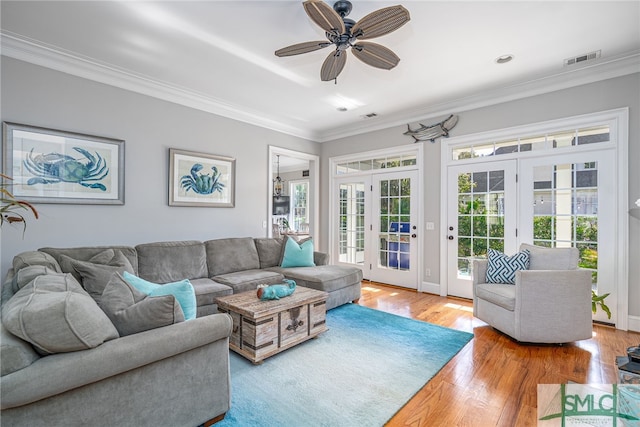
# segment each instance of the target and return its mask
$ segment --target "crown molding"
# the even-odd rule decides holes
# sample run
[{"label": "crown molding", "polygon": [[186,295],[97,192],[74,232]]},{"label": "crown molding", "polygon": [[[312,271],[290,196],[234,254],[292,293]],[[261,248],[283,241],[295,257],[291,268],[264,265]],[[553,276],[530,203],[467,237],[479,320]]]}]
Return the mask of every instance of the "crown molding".
[{"label": "crown molding", "polygon": [[273,118],[266,117],[265,113],[229,103],[223,100],[157,80],[52,46],[3,30],[0,34],[2,55],[109,85],[211,113],[260,127],[317,142],[324,142],[424,120],[519,99],[640,72],[640,51],[635,51],[614,57],[601,59],[579,67],[568,67],[553,75],[530,80],[526,82],[497,87],[474,95],[415,109],[399,111],[370,121],[354,123],[325,131],[318,132],[293,126]]},{"label": "crown molding", "polygon": [[348,125],[322,133],[317,141],[325,142],[369,132],[417,122],[432,118],[437,118],[452,114],[538,95],[640,72],[640,51],[633,51],[614,57],[602,59],[581,67],[569,67],[556,74],[514,84],[502,86],[481,92],[471,96],[435,104],[425,108],[398,111],[386,116],[379,117],[374,123],[369,122]]},{"label": "crown molding", "polygon": [[252,111],[240,106],[181,87],[157,80],[83,56],[3,30],[0,33],[0,43],[2,55],[112,86],[204,111],[264,128],[314,141],[316,135],[311,132],[288,125],[272,118],[265,117],[265,113],[258,111]]}]

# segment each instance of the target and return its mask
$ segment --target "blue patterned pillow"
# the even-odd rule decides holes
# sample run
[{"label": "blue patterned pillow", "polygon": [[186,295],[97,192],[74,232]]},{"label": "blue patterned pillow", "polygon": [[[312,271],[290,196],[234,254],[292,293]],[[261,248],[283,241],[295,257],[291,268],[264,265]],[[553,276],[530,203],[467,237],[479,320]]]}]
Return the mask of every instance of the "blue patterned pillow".
[{"label": "blue patterned pillow", "polygon": [[486,276],[487,283],[515,284],[515,272],[519,270],[527,270],[529,267],[530,258],[529,251],[525,249],[512,256],[508,256],[503,253],[489,248],[488,253],[488,266]]}]

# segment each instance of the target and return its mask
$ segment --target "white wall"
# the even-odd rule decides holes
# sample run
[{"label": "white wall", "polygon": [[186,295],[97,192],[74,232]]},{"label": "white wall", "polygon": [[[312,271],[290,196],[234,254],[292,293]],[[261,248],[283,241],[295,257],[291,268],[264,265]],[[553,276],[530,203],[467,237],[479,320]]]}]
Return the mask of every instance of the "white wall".
[{"label": "white wall", "polygon": [[[473,110],[452,112],[460,115],[457,126],[450,134],[457,136],[498,129],[624,107],[629,107],[629,204],[640,197],[640,73],[617,78]],[[426,282],[439,283],[441,275],[440,268],[440,241],[446,234],[446,224],[440,224],[440,180],[442,171],[440,165],[440,142],[424,142],[424,221],[436,223],[435,231],[423,231],[424,244],[423,267],[431,270],[431,277],[421,277]],[[405,125],[323,143],[321,161],[323,167],[321,171],[321,181],[324,185],[321,192],[321,205],[328,206],[329,196],[327,183],[329,179],[328,161],[330,157],[403,145],[414,143],[411,138],[402,134],[406,129]],[[640,316],[640,241],[640,220],[629,218],[629,315]],[[328,216],[322,218],[321,229],[328,230]],[[442,119],[436,118],[424,122],[433,123]],[[323,242],[327,241],[329,235],[325,232]]]},{"label": "white wall", "polygon": [[[266,236],[268,230],[262,228],[262,221],[270,222],[267,210],[268,199],[271,195],[271,184],[268,178],[268,146],[272,145],[312,154],[319,154],[319,144],[200,111],[90,81],[2,56],[1,81],[1,120],[125,140],[125,206],[37,204],[41,219],[29,222],[24,239],[20,227],[4,225],[1,232],[1,247],[2,277],[4,277],[14,255],[20,252],[47,246],[64,247],[107,244],[122,244],[133,245],[145,242],[189,239],[204,240],[221,237]],[[168,151],[169,147],[227,156],[236,158],[236,208],[168,207]]]}]

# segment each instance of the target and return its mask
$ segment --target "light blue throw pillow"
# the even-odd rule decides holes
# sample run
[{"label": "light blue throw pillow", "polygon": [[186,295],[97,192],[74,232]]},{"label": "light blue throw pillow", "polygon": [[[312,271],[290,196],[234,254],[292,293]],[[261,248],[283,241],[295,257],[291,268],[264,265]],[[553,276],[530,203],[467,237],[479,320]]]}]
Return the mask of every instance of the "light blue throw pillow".
[{"label": "light blue throw pillow", "polygon": [[508,256],[503,253],[493,249],[488,249],[488,264],[486,276],[487,283],[511,284],[515,284],[515,273],[519,270],[526,270],[529,268],[530,258],[530,254],[528,250],[521,251],[512,256]]},{"label": "light blue throw pillow", "polygon": [[185,321],[195,319],[197,314],[197,306],[194,288],[187,278],[181,281],[164,284],[158,284],[147,281],[125,271],[123,274],[124,279],[135,288],[151,297],[169,295],[173,295],[180,305],[184,313]]},{"label": "light blue throw pillow", "polygon": [[310,238],[299,243],[291,238],[287,238],[284,251],[281,267],[285,268],[290,267],[308,267],[315,266],[314,259],[314,253],[313,240]]}]

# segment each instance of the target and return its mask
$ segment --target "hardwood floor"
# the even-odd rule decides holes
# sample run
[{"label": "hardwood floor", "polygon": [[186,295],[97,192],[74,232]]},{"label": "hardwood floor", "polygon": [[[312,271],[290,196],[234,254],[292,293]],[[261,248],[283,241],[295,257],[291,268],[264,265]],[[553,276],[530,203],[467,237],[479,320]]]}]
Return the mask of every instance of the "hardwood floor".
[{"label": "hardwood floor", "polygon": [[359,304],[403,316],[473,333],[475,337],[388,422],[387,426],[471,426],[475,427],[494,426],[535,426],[537,422],[537,383],[557,384],[570,382],[611,384],[617,381],[615,356],[626,355],[626,348],[640,344],[640,333],[618,331],[608,326],[594,325],[594,338],[563,345],[542,345],[520,344],[472,316],[472,301],[444,297],[363,281],[363,291]]}]

